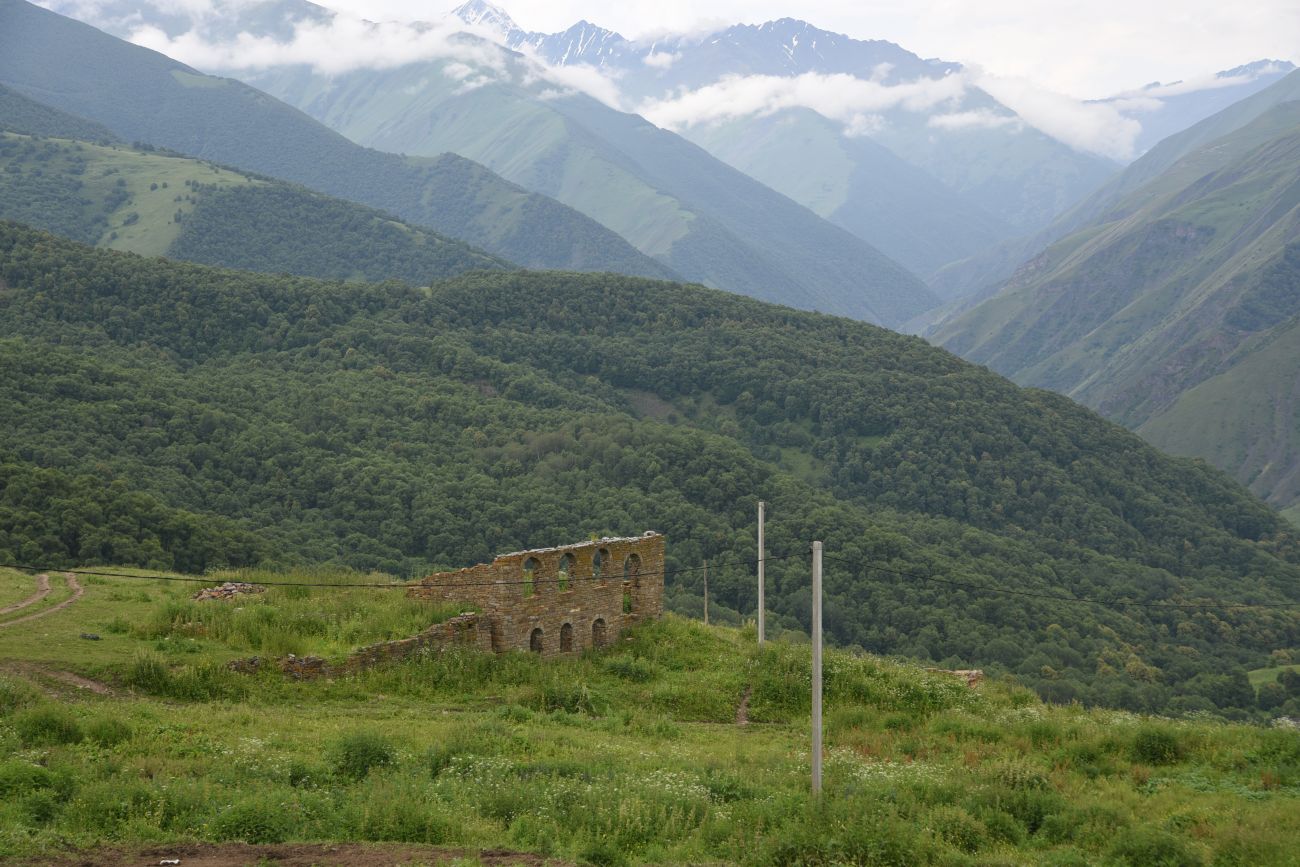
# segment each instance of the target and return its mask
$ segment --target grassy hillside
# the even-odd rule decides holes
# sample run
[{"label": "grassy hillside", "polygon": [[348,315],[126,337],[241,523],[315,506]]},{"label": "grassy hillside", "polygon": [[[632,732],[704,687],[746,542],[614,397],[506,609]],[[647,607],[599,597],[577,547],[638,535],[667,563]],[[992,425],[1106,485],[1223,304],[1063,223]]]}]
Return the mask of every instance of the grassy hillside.
[{"label": "grassy hillside", "polygon": [[[472,270],[508,267],[508,263],[454,240],[400,222],[371,209],[280,182],[172,154],[121,146],[0,133],[0,218],[16,220],[78,240],[146,255],[164,255],[190,261],[276,273],[283,272],[335,279],[402,279],[417,285]],[[9,122],[0,115],[0,128]]]},{"label": "grassy hillside", "polygon": [[[276,674],[238,675],[221,664],[249,649],[239,636],[202,627],[236,618],[235,605],[275,616],[311,608],[315,625],[332,628],[338,604],[350,600],[345,623],[359,635],[382,634],[404,604],[417,623],[438,617],[409,603],[355,589],[278,591],[237,603],[190,603],[191,586],[83,576],[85,597],[61,611],[12,628],[0,619],[0,786],[0,858],[128,858],[145,847],[195,860],[207,850],[192,841],[245,841],[266,846],[289,841],[387,841],[535,853],[587,863],[892,864],[1295,864],[1300,842],[1293,818],[1300,795],[1300,757],[1294,732],[1044,706],[1024,690],[997,682],[970,689],[956,679],[878,658],[830,650],[826,657],[825,790],[819,802],[808,797],[808,649],[778,642],[758,651],[751,630],[709,628],[671,616],[641,628],[616,648],[566,660],[445,653],[332,681],[293,682]],[[283,850],[232,846],[222,851],[251,861]],[[297,572],[269,579],[349,581],[346,575]],[[0,588],[32,587],[31,577],[0,572]],[[179,626],[170,613],[185,610],[202,619]],[[424,862],[448,850],[423,849],[409,856]],[[84,630],[102,635],[99,642],[77,641]],[[743,695],[747,725],[736,724]]]},{"label": "grassy hillside", "polygon": [[[1079,607],[1040,594],[1191,604],[1216,597],[1263,603],[1293,598],[1299,575],[1289,525],[1215,470],[1162,456],[1136,437],[1057,396],[1020,388],[919,341],[854,322],[772,307],[725,293],[604,275],[483,273],[423,290],[266,277],[94,251],[7,224],[0,239],[0,370],[0,445],[26,463],[123,479],[174,508],[228,517],[268,545],[270,562],[331,562],[395,572],[474,563],[499,552],[589,535],[659,529],[672,539],[671,567],[750,558],[755,499],[770,502],[772,554],[770,605],[774,628],[807,628],[806,544],[820,536],[838,561],[828,572],[827,629],[836,642],[948,663],[1013,671],[1047,695],[1122,706],[1257,712],[1244,673],[1300,642],[1300,610]],[[719,565],[711,576],[714,617],[734,622],[755,610],[749,567]],[[699,606],[699,574],[670,581],[669,602],[680,611]],[[42,553],[55,566],[85,559],[57,533],[42,537]],[[990,596],[980,586],[1029,593]],[[131,562],[168,566],[163,556]]]},{"label": "grassy hillside", "polygon": [[765,300],[888,324],[899,324],[937,301],[918,278],[862,240],[711,156],[706,151],[634,115],[620,113],[587,96],[557,94],[551,82],[517,83],[536,79],[531,70],[507,57],[503,61],[512,82],[497,81],[467,90],[445,67],[462,65],[432,62],[325,77],[300,67],[269,70],[256,76],[257,83],[351,138],[379,149],[430,156],[447,150],[483,163],[516,183],[564,202],[611,228],[685,278]]},{"label": "grassy hillside", "polygon": [[203,75],[177,62],[21,0],[0,0],[0,82],[35,100],[106,125],[118,136],[304,185],[319,192],[377,208],[416,225],[452,236],[523,266],[621,272],[656,277],[672,276],[668,269],[638,252],[619,236],[576,211],[507,182],[488,171],[470,171],[455,161],[405,158],[360,147],[270,96],[233,80]]},{"label": "grassy hillside", "polygon": [[[1289,382],[1245,388],[1252,373],[1271,381],[1282,356],[1252,364],[1251,354],[1278,345],[1271,335],[1300,312],[1295,289],[1300,261],[1300,101],[1280,104],[1233,134],[1191,154],[1114,206],[1104,219],[1062,239],[1025,267],[998,294],[945,324],[935,335],[945,346],[1026,383],[1058,389],[1151,436],[1161,446],[1210,459],[1278,505],[1289,505],[1300,492],[1292,478],[1297,471],[1291,452],[1296,423]],[[1206,390],[1189,394],[1204,382]]]}]

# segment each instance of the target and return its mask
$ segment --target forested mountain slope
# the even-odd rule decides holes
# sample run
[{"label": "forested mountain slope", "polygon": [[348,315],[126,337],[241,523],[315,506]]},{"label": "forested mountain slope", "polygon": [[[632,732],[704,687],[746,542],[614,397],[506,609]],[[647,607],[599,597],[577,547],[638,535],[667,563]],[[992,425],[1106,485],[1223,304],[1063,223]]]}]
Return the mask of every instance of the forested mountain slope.
[{"label": "forested mountain slope", "polygon": [[105,126],[61,111],[30,99],[0,83],[0,129],[21,134],[86,140],[102,143],[113,143],[117,141],[116,136]]},{"label": "forested mountain slope", "polygon": [[[9,223],[0,227],[0,448],[23,464],[119,479],[172,508],[230,518],[234,529],[255,535],[272,561],[330,561],[397,571],[474,563],[504,550],[651,527],[669,534],[671,568],[715,562],[710,578],[716,617],[753,612],[752,550],[754,501],[769,501],[771,616],[786,627],[808,622],[807,542],[821,537],[836,560],[827,569],[826,623],[832,639],[887,652],[1014,671],[1047,695],[1152,709],[1248,707],[1254,699],[1241,667],[1260,668],[1271,651],[1300,644],[1299,610],[1078,605],[1042,595],[1188,603],[1214,598],[1263,603],[1297,598],[1300,570],[1287,525],[1265,505],[1204,463],[1166,457],[1132,434],[1055,394],[1023,389],[920,341],[860,323],[776,307],[716,291],[607,275],[483,271],[420,291],[396,283],[343,286],[300,278],[263,276],[90,249]],[[70,527],[46,530],[0,553],[68,563],[100,558]],[[678,609],[698,604],[699,572],[671,576],[668,599]],[[139,562],[172,566],[167,549]],[[977,587],[1028,593],[996,596]]]},{"label": "forested mountain slope", "polygon": [[204,75],[162,55],[140,48],[21,0],[0,0],[0,82],[38,101],[102,124],[127,141],[138,141],[301,184],[318,191],[383,210],[412,223],[441,232],[528,267],[604,270],[659,277],[672,276],[671,270],[641,254],[616,234],[568,207],[507,182],[491,172],[454,157],[414,159],[363,148],[264,93],[233,80]]},{"label": "forested mountain slope", "polygon": [[[401,222],[372,209],[281,182],[166,153],[118,145],[100,145],[64,139],[35,138],[0,132],[0,218],[16,220],[78,240],[133,252],[258,271],[341,279],[381,280],[395,278],[417,285],[472,270],[509,267],[509,263],[462,243]],[[10,124],[9,117],[0,112],[0,131]]]},{"label": "forested mountain slope", "polygon": [[[1264,367],[1249,360],[1257,350],[1277,356],[1279,342],[1300,310],[1300,102],[1284,102],[1246,126],[1191,153],[1111,207],[1102,219],[1062,239],[1026,266],[999,294],[944,326],[936,336],[947,347],[1023,382],[1060,390],[1176,450],[1210,458],[1276,504],[1286,506],[1300,496],[1296,405],[1288,385],[1256,392],[1247,386],[1246,371],[1278,370],[1279,357]],[[1222,383],[1188,395],[1191,389],[1223,375]],[[1165,422],[1160,417],[1177,404],[1177,413]]]}]

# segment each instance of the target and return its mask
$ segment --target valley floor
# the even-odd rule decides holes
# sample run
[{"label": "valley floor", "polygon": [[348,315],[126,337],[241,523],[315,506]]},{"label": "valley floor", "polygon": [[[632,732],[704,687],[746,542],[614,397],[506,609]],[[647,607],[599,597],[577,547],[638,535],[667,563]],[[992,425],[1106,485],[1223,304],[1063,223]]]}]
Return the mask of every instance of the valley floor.
[{"label": "valley floor", "polygon": [[[408,618],[439,615],[388,590],[283,588],[229,600],[192,602],[193,584],[82,576],[82,596],[59,610],[53,589],[40,617],[18,623],[24,608],[0,616],[0,859],[34,864],[149,863],[180,856],[184,866],[247,863],[523,863],[954,864],[1300,864],[1300,732],[1043,705],[1028,690],[995,681],[971,689],[955,678],[876,658],[829,651],[826,660],[826,791],[818,801],[808,797],[808,648],[779,642],[757,649],[752,630],[716,629],[670,615],[602,653],[558,660],[454,653],[424,657],[335,680],[292,681],[276,673],[236,675],[225,664],[236,657],[336,650],[408,627]],[[0,609],[33,595],[33,576],[0,571]]]}]

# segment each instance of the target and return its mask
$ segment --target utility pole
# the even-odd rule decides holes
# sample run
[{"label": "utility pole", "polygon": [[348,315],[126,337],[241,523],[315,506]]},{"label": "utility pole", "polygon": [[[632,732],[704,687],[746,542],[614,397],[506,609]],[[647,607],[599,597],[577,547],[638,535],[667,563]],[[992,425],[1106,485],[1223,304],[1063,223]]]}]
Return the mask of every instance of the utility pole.
[{"label": "utility pole", "polygon": [[812,744],[811,756],[812,790],[815,797],[820,794],[822,786],[822,541],[814,541],[812,551]]},{"label": "utility pole", "polygon": [[709,623],[709,613],[708,574],[708,564],[706,559],[704,565],[703,579],[704,583],[704,623],[707,627]]},{"label": "utility pole", "polygon": [[765,641],[765,545],[764,541],[765,501],[758,501],[758,545],[757,578],[758,583],[757,594],[757,640],[760,647]]}]

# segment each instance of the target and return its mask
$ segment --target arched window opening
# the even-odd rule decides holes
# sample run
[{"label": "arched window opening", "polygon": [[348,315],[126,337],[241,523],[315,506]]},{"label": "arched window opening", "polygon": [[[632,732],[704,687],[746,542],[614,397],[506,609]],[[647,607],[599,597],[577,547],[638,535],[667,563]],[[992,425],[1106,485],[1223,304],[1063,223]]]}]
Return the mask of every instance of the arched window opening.
[{"label": "arched window opening", "polygon": [[543,631],[540,627],[532,630],[530,637],[530,652],[543,653]]},{"label": "arched window opening", "polygon": [[559,565],[559,571],[557,577],[557,584],[559,591],[569,590],[570,578],[574,571],[576,564],[576,559],[572,553],[566,553],[561,558]]},{"label": "arched window opening", "polygon": [[560,635],[560,652],[571,652],[573,649],[573,626],[569,623],[564,623],[561,628]]},{"label": "arched window opening", "polygon": [[607,583],[608,577],[606,572],[610,559],[610,555],[608,549],[600,548],[593,554],[592,565],[592,577],[599,580],[602,585]]},{"label": "arched window opening", "polygon": [[602,618],[598,618],[593,621],[592,628],[592,647],[597,648],[606,646],[607,640],[607,629],[605,620]]},{"label": "arched window opening", "polygon": [[523,564],[523,595],[530,598],[536,591],[536,572],[540,567],[540,563],[535,557],[528,557]]},{"label": "arched window opening", "polygon": [[633,553],[624,560],[623,577],[625,581],[630,580],[634,582],[634,585],[639,586],[639,575],[641,567],[641,562],[638,554]]}]

